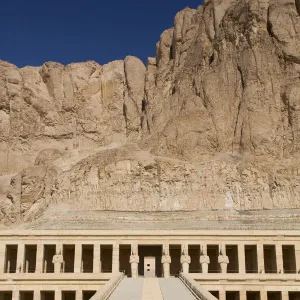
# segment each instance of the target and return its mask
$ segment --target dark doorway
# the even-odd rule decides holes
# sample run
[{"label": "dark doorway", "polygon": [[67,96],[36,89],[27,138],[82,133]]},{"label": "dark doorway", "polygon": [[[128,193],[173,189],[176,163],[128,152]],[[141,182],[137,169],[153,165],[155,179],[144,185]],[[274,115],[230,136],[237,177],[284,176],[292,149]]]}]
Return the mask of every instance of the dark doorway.
[{"label": "dark doorway", "polygon": [[62,291],[62,300],[76,300],[76,292],[74,291]]},{"label": "dark doorway", "polygon": [[5,268],[5,273],[16,273],[17,258],[18,246],[16,245],[6,245],[6,251]]},{"label": "dark doorway", "polygon": [[219,291],[209,291],[212,295],[218,299],[219,299]]},{"label": "dark doorway", "polygon": [[93,269],[94,253],[94,246],[92,245],[82,245],[82,272],[85,273],[93,273]]},{"label": "dark doorway", "polygon": [[208,245],[207,248],[207,255],[208,255],[210,259],[210,263],[208,267],[208,273],[218,273],[219,271],[218,257],[219,253],[219,246],[217,245]]},{"label": "dark doorway", "polygon": [[56,253],[56,245],[44,245],[44,253],[43,268],[43,272],[46,273],[54,273],[54,265],[52,261],[53,259],[53,257]]},{"label": "dark doorway", "polygon": [[96,291],[83,291],[82,294],[82,300],[89,300],[95,295]]},{"label": "dark doorway", "polygon": [[20,291],[20,298],[18,299],[23,300],[33,300],[34,294],[34,292],[32,291]]},{"label": "dark doorway", "polygon": [[35,273],[36,267],[36,259],[37,249],[37,245],[25,245],[25,270],[24,268],[25,273]]},{"label": "dark doorway", "polygon": [[189,266],[189,273],[200,273],[201,271],[201,267],[199,259],[200,259],[200,245],[189,245],[188,248],[188,253],[191,258],[191,263]]},{"label": "dark doorway", "polygon": [[12,292],[10,291],[0,291],[0,299],[3,300],[12,300]]},{"label": "dark doorway", "polygon": [[269,291],[267,293],[267,300],[281,300],[281,292]]},{"label": "dark doorway", "polygon": [[104,273],[112,273],[112,258],[113,246],[111,245],[101,245],[100,251],[101,253],[101,272]]},{"label": "dark doorway", "polygon": [[[229,263],[227,269],[227,273],[239,273],[238,253],[238,246],[236,245],[226,245],[226,255],[227,255],[229,259]],[[234,300],[236,299],[234,298],[233,298]]]},{"label": "dark doorway", "polygon": [[120,245],[119,251],[120,259],[120,272],[124,272],[129,278],[131,275],[131,266],[129,260],[130,262],[131,249],[131,245]]},{"label": "dark doorway", "polygon": [[41,291],[41,300],[55,300],[55,292],[53,291]]},{"label": "dark doorway", "polygon": [[63,251],[64,269],[64,273],[72,273],[74,272],[74,268],[75,250],[75,245],[63,245]]},{"label": "dark doorway", "polygon": [[138,267],[138,269],[139,275],[144,276],[144,258],[147,257],[155,257],[155,276],[157,277],[161,277],[162,275],[162,267],[161,263],[162,251],[162,247],[161,245],[153,246],[144,245],[139,245],[138,248],[138,252],[140,260]]},{"label": "dark doorway", "polygon": [[264,254],[264,259],[265,269],[265,273],[277,273],[276,254],[276,252],[275,245],[265,245],[263,246]]},{"label": "dark doorway", "polygon": [[296,273],[296,265],[295,250],[295,246],[293,245],[283,245],[282,248],[283,259],[283,263],[284,273]]},{"label": "dark doorway", "polygon": [[170,275],[173,276],[178,277],[181,270],[181,265],[180,261],[181,255],[181,245],[170,245],[169,247],[169,251],[171,258],[170,271]]},{"label": "dark doorway", "polygon": [[260,300],[260,292],[258,291],[248,291],[246,292],[247,300]]},{"label": "dark doorway", "polygon": [[258,268],[257,251],[257,246],[255,245],[245,245],[245,259],[246,273],[258,273]]},{"label": "dark doorway", "polygon": [[300,292],[289,292],[289,300],[300,300]]},{"label": "dark doorway", "polygon": [[240,300],[240,296],[238,291],[226,291],[226,300]]}]

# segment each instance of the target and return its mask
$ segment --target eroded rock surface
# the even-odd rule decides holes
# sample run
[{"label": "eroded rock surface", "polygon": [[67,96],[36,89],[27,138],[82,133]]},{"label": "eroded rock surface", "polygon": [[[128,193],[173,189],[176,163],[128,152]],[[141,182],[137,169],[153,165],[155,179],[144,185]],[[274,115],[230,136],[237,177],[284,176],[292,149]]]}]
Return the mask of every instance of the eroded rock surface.
[{"label": "eroded rock surface", "polygon": [[299,2],[290,0],[247,0],[236,1],[208,0],[196,9],[187,8],[176,15],[174,27],[163,32],[156,48],[156,57],[148,60],[147,68],[138,58],[130,57],[101,66],[92,61],[64,66],[57,63],[49,62],[40,67],[27,67],[20,69],[6,62],[0,62],[0,217],[6,225],[22,220],[31,220],[40,216],[47,207],[59,203],[67,203],[75,210],[168,211],[218,209],[233,209],[240,210],[296,208],[300,207],[300,166],[299,159],[300,137],[300,31]]}]

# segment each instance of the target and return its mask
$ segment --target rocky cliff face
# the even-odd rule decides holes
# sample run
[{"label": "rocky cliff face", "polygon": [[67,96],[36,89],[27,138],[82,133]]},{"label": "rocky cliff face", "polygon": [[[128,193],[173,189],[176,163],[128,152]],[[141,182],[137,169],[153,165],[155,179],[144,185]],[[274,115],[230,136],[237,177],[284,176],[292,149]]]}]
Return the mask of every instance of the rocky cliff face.
[{"label": "rocky cliff face", "polygon": [[5,224],[37,218],[49,205],[67,202],[72,210],[163,211],[178,210],[229,209],[245,210],[300,207],[299,147],[300,143],[300,3],[290,0],[209,0],[196,9],[187,8],[176,15],[174,27],[163,32],[156,48],[156,58],[149,58],[147,68],[135,56],[101,66],[94,62],[78,63],[65,66],[55,63],[46,63],[41,67],[27,67],[20,69],[6,62],[0,62],[0,213],[0,217]]}]

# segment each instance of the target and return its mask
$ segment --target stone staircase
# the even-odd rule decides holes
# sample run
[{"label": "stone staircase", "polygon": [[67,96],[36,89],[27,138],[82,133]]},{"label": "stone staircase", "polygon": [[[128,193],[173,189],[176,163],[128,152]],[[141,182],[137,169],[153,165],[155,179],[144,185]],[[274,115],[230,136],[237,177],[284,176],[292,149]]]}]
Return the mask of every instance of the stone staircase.
[{"label": "stone staircase", "polygon": [[137,278],[139,279],[124,278],[109,298],[109,300],[183,300],[194,300],[196,299],[181,281],[180,279],[176,278],[165,279],[163,278]]}]

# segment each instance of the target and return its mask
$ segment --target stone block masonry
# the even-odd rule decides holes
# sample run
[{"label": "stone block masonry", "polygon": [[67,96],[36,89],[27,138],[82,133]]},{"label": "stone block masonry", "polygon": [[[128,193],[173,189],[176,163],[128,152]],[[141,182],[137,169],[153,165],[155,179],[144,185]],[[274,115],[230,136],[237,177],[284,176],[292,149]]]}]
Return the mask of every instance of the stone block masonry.
[{"label": "stone block masonry", "polygon": [[[181,272],[193,279],[195,283],[214,295],[218,294],[219,300],[224,300],[237,295],[242,299],[250,300],[259,295],[261,300],[277,299],[277,295],[281,295],[283,299],[294,299],[300,295],[298,286],[300,281],[299,256],[300,235],[298,231],[276,231],[258,230],[248,231],[238,230],[231,232],[219,230],[169,231],[133,230],[95,231],[89,230],[75,231],[52,230],[44,231],[28,231],[24,230],[18,232],[0,231],[0,265],[2,266],[0,276],[0,296],[6,299],[28,299],[35,300],[56,298],[54,299],[84,299],[94,293],[109,280],[119,272],[125,272],[126,277],[132,277],[132,269],[136,277],[144,277],[144,257],[153,257],[155,261],[154,277],[177,278]],[[71,254],[73,250],[74,255],[66,256],[66,252]],[[54,256],[49,260],[49,252]],[[133,254],[137,259],[132,259]]]}]

